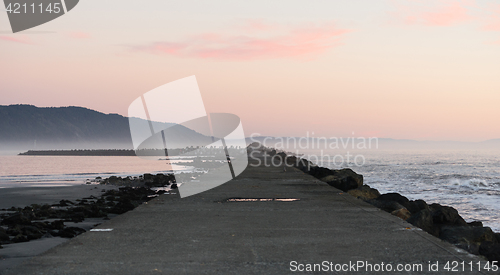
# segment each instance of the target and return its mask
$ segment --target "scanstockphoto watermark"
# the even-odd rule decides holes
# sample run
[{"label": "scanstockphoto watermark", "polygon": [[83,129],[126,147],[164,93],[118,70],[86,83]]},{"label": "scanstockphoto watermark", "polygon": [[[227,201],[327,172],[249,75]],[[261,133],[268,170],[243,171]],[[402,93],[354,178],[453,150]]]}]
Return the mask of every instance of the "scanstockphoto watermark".
[{"label": "scanstockphoto watermark", "polygon": [[[402,272],[424,272],[424,264],[419,263],[411,264],[397,264],[380,262],[378,263],[372,263],[368,261],[350,261],[347,263],[337,263],[329,261],[324,261],[320,263],[302,263],[295,261],[290,261],[290,271],[295,272],[382,272],[395,272],[393,271]],[[429,269],[430,272],[433,269]]]},{"label": "scanstockphoto watermark", "polygon": [[[258,146],[255,144],[260,144],[265,147],[286,152],[286,158],[281,155],[272,154],[269,162],[267,157],[262,160],[265,166],[283,166],[281,165],[293,166],[299,164],[288,161],[293,156],[296,162],[301,161],[298,157],[309,160],[313,163],[324,166],[346,167],[347,166],[365,166],[366,160],[364,153],[369,150],[377,150],[379,147],[379,141],[377,137],[371,137],[355,136],[354,132],[351,137],[317,137],[312,133],[307,132],[305,136],[301,137],[263,137],[258,133],[253,133],[250,137],[253,146]],[[257,161],[256,163],[261,166],[261,160],[257,158],[257,151],[252,151],[249,157]],[[264,156],[269,153],[264,152]]]},{"label": "scanstockphoto watermark", "polygon": [[[247,151],[239,148],[246,148],[246,142],[242,122],[237,115],[226,113],[207,113],[195,76],[189,76],[163,85],[146,92],[131,103],[128,110],[129,124],[133,147],[137,156],[147,159],[156,159],[160,158],[166,160],[168,169],[175,173],[175,171],[183,172],[185,168],[181,165],[172,165],[170,161],[176,158],[194,160],[188,165],[193,167],[193,171],[199,171],[200,175],[194,180],[182,182],[178,189],[181,198],[197,194],[218,186],[233,179],[246,169],[248,162]],[[201,156],[197,159],[191,159],[192,156]],[[183,177],[177,173],[176,177]]]}]

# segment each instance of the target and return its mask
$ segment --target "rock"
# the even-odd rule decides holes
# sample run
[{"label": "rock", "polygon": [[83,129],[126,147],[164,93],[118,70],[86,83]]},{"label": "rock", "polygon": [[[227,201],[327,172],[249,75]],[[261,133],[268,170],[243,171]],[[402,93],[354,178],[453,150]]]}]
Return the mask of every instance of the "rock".
[{"label": "rock", "polygon": [[122,214],[129,211],[134,209],[136,206],[129,200],[123,200],[119,202],[116,205],[110,209],[109,212],[115,214]]},{"label": "rock", "polygon": [[324,169],[330,170],[330,174],[323,177],[316,177],[325,182],[332,186],[345,192],[363,186],[363,176],[356,173],[352,170],[348,168],[339,170],[331,170],[326,168],[318,167],[314,168],[316,169],[311,169],[311,171],[316,171],[315,174],[319,175],[323,175],[328,172],[324,171]]},{"label": "rock", "polygon": [[385,201],[393,201],[399,203],[412,213],[414,214],[420,211],[421,210],[417,207],[416,203],[410,202],[407,198],[403,196],[398,193],[388,193],[386,194],[382,194],[378,199],[378,200]]},{"label": "rock", "polygon": [[367,200],[375,199],[379,197],[380,195],[379,191],[377,189],[371,188],[367,185],[362,185],[364,186],[359,187],[356,189],[349,190],[348,193],[353,196],[366,201]]},{"label": "rock", "polygon": [[2,227],[1,229],[0,227],[0,242],[3,241],[8,241],[10,240],[9,236]]},{"label": "rock", "polygon": [[112,176],[108,178],[107,181],[108,182],[111,184],[117,184],[121,182],[121,178],[116,176]]},{"label": "rock", "polygon": [[400,209],[405,208],[405,207],[398,203],[394,201],[386,201],[375,199],[371,200],[366,201],[376,207],[381,209],[387,212],[391,213],[395,211]]},{"label": "rock", "polygon": [[37,219],[45,219],[55,215],[56,214],[56,210],[52,209],[51,205],[45,204],[46,205],[36,206],[38,207],[33,207],[33,211],[35,212],[35,217],[36,215]]},{"label": "rock", "polygon": [[311,167],[309,171],[309,174],[323,181],[326,181],[322,179],[328,176],[336,174],[336,171],[328,168],[315,166],[313,167]]},{"label": "rock", "polygon": [[467,224],[467,225],[477,227],[483,227],[483,223],[480,221],[473,221],[468,223]]},{"label": "rock", "polygon": [[31,224],[37,228],[37,229],[41,231],[45,231],[49,229],[50,229],[50,223],[48,222],[34,222]]},{"label": "rock", "polygon": [[[302,158],[298,158],[294,156],[286,156],[285,158],[287,165],[292,166],[293,166],[306,173],[309,173],[310,175],[311,170],[313,170],[318,167],[314,165],[314,164],[307,160]],[[331,169],[323,168],[329,170]]]},{"label": "rock", "polygon": [[479,244],[483,242],[489,242],[496,243],[496,239],[495,235],[492,230],[488,227],[461,226],[442,226],[440,232],[439,237],[443,240],[447,241],[453,244],[459,244],[464,243],[468,244],[473,243]]},{"label": "rock", "polygon": [[22,229],[23,234],[25,235],[28,240],[32,240],[41,238],[44,234],[38,228],[34,226],[24,226]]},{"label": "rock", "polygon": [[50,229],[61,230],[64,228],[64,222],[61,220],[58,220],[51,222],[49,227]]},{"label": "rock", "polygon": [[60,201],[58,206],[66,206],[73,205],[74,203],[68,200],[64,200],[64,199]]},{"label": "rock", "polygon": [[478,255],[480,255],[479,248],[480,250],[480,243],[473,243],[461,242],[463,243],[454,244],[455,246],[468,252],[471,254]]},{"label": "rock", "polygon": [[146,180],[145,185],[148,187],[161,187],[165,186],[169,184],[170,183],[168,182],[173,180],[173,176],[170,174],[162,174],[161,173],[154,175],[154,176],[150,174],[145,174],[145,177],[144,177]]},{"label": "rock", "polygon": [[437,237],[439,236],[439,228],[437,228],[434,224],[432,214],[430,210],[424,209],[415,214],[414,214],[406,221],[413,225]]},{"label": "rock", "polygon": [[415,201],[410,201],[410,203],[411,203],[419,210],[417,211],[415,212],[417,213],[422,210],[427,209],[425,210],[430,210],[430,209],[427,203],[423,200],[413,200]]},{"label": "rock", "polygon": [[405,208],[401,208],[401,209],[396,210],[392,212],[391,213],[391,214],[396,216],[404,220],[405,220],[409,219],[411,215],[410,211]]},{"label": "rock", "polygon": [[27,242],[29,241],[27,237],[21,234],[19,234],[15,236],[12,240],[14,243]]},{"label": "rock", "polygon": [[466,226],[467,224],[464,219],[460,216],[457,210],[453,208],[448,206],[444,206],[437,204],[432,204],[428,207],[430,207],[432,213],[434,224],[439,225],[447,225]]},{"label": "rock", "polygon": [[495,233],[495,236],[497,240],[497,243],[500,243],[500,233]]},{"label": "rock", "polygon": [[100,198],[96,200],[96,204],[105,204],[106,200],[104,198]]},{"label": "rock", "polygon": [[500,243],[484,242],[480,245],[479,250],[479,254],[484,256],[490,261],[497,261],[497,264],[500,263]]},{"label": "rock", "polygon": [[69,211],[67,221],[76,222],[74,223],[82,222],[85,218],[85,216],[83,212],[79,212],[71,213]]},{"label": "rock", "polygon": [[26,213],[26,211],[22,211],[20,212],[14,213],[7,217],[2,220],[2,224],[6,225],[10,225],[19,224],[27,225],[31,224],[31,220],[33,216],[34,215]]},{"label": "rock", "polygon": [[15,236],[21,234],[22,234],[22,229],[23,225],[16,225],[14,226],[9,226],[8,231],[7,229],[6,233],[11,236]]}]

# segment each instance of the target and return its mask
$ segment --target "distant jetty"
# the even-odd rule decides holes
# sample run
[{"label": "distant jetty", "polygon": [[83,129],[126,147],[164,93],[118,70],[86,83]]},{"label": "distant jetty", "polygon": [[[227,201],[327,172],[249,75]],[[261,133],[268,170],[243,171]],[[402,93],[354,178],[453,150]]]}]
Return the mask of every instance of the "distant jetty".
[{"label": "distant jetty", "polygon": [[[169,149],[168,150],[162,149],[141,149],[137,150],[127,149],[83,149],[61,150],[30,150],[17,154],[23,156],[155,156],[159,157],[172,156],[178,156],[182,155],[186,156],[190,156],[211,155],[209,156],[225,155],[224,147],[216,147],[212,146],[208,147],[192,147]],[[225,148],[230,152],[234,150],[246,150],[239,147],[231,147]]]},{"label": "distant jetty", "polygon": [[98,150],[30,150],[17,155],[36,156],[136,156],[135,150],[119,149],[110,149],[108,150],[100,149]]}]

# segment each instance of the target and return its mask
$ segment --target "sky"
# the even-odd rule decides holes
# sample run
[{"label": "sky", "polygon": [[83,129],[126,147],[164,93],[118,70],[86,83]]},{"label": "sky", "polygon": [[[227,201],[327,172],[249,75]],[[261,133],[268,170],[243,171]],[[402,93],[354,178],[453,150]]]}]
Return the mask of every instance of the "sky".
[{"label": "sky", "polygon": [[145,1],[112,0],[100,1],[83,0],[66,15],[39,26],[19,33],[12,33],[6,12],[0,12],[0,105],[31,104],[38,106],[81,106],[107,113],[116,113],[126,116],[129,105],[143,94],[161,85],[192,75],[196,76],[207,112],[231,112],[241,118],[246,135],[338,137],[348,136],[427,140],[481,141],[500,137],[500,2],[493,0],[350,0],[196,1],[192,0],[174,1],[153,0]]}]

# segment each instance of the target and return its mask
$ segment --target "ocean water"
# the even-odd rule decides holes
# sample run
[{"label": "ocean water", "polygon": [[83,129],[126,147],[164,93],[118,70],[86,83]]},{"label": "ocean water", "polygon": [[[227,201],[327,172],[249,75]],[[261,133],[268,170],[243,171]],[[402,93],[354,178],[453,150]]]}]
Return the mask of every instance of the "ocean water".
[{"label": "ocean water", "polygon": [[[350,152],[351,156],[349,162],[347,161],[346,152],[322,152],[325,154],[330,153],[330,156],[339,155],[344,157],[344,163],[340,162],[340,156],[334,162],[332,157],[317,161],[320,166],[337,169],[342,168],[350,168],[364,176],[364,183],[384,193],[397,192],[413,200],[422,199],[429,203],[437,203],[454,207],[466,221],[480,220],[495,231],[500,233],[500,151],[470,150],[421,150],[417,151],[405,150],[369,150],[365,151],[359,150]],[[312,155],[316,154],[320,155],[319,151],[309,150],[306,154]],[[356,164],[353,159],[354,156],[358,156]]]},{"label": "ocean water", "polygon": [[17,187],[35,187],[68,186],[82,184],[88,180],[92,180],[99,176],[103,178],[113,176],[137,176],[147,173],[169,173],[173,168],[178,172],[189,172],[189,167],[175,165],[169,166],[165,160],[149,160],[133,156],[0,156],[0,188]]}]

